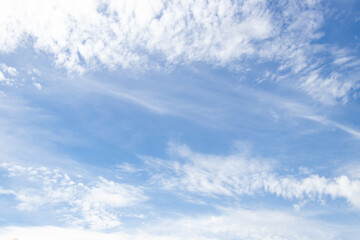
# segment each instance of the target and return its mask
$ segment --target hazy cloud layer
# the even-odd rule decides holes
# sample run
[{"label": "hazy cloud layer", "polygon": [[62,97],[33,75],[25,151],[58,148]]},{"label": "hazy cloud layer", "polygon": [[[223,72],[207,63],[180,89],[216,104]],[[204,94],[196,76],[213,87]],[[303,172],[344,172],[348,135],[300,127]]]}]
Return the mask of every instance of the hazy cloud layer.
[{"label": "hazy cloud layer", "polygon": [[38,240],[48,239],[49,235],[55,240],[67,238],[67,239],[80,240],[84,239],[91,240],[101,239],[108,240],[122,239],[123,240],[141,240],[145,239],[150,240],[180,240],[185,239],[208,240],[234,239],[255,240],[261,240],[265,239],[270,240],[294,239],[299,240],[322,239],[346,239],[353,234],[358,234],[359,230],[354,226],[350,227],[345,227],[341,225],[329,224],[323,222],[319,220],[310,220],[305,216],[297,216],[289,212],[281,211],[258,210],[238,208],[227,208],[219,210],[222,212],[216,215],[204,215],[196,217],[181,217],[177,219],[165,219],[148,224],[138,228],[135,232],[126,231],[107,233],[103,233],[86,230],[70,228],[48,227],[10,227],[0,228],[0,237],[7,239],[11,239],[15,237],[19,239]]}]

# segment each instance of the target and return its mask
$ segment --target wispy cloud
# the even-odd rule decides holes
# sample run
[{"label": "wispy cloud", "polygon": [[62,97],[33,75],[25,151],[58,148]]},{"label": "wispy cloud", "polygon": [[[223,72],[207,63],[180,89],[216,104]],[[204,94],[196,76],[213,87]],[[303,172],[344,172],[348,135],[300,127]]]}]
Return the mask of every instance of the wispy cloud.
[{"label": "wispy cloud", "polygon": [[360,131],[356,129],[350,127],[337,122],[332,121],[324,117],[315,115],[304,115],[303,117],[320,123],[326,126],[330,126],[338,128],[346,132],[359,139],[360,139]]},{"label": "wispy cloud", "polygon": [[299,85],[300,88],[316,99],[323,103],[328,104],[334,104],[338,98],[344,102],[348,101],[348,93],[354,85],[354,81],[342,81],[338,79],[340,78],[339,74],[333,73],[325,79],[320,77],[318,71],[312,71],[308,76],[304,77],[304,79]]},{"label": "wispy cloud", "polygon": [[[333,120],[325,114],[326,108],[321,108],[312,106],[308,104],[290,98],[286,98],[275,95],[269,92],[261,91],[249,88],[245,88],[242,92],[246,92],[251,95],[258,96],[258,100],[260,103],[267,104],[268,109],[269,108],[273,107],[280,112],[283,112],[285,116],[306,119],[322,124],[323,126],[334,127],[346,132],[356,138],[359,138],[360,131],[356,128]],[[278,120],[280,116],[276,115],[276,120]]]},{"label": "wispy cloud", "polygon": [[[312,101],[298,96],[280,96],[270,91],[247,86],[246,84],[228,84],[214,81],[212,78],[204,79],[193,79],[189,80],[181,79],[180,83],[173,80],[163,81],[155,79],[149,84],[146,79],[138,79],[131,81],[119,80],[119,83],[114,83],[110,84],[104,81],[101,82],[88,77],[72,83],[67,88],[80,89],[81,93],[90,94],[97,94],[115,99],[119,99],[142,107],[154,113],[162,115],[170,115],[185,118],[201,124],[218,128],[226,128],[233,124],[229,124],[232,120],[244,115],[253,114],[253,117],[261,118],[270,112],[273,117],[279,122],[280,117],[305,119],[317,122],[327,127],[334,127],[346,132],[359,139],[359,132],[356,128],[331,119],[331,109],[337,97],[345,101],[353,83],[347,83],[336,80],[330,80],[329,85],[335,84],[334,89],[321,80],[314,80],[317,84],[324,85],[325,90],[318,86],[308,86],[306,91],[313,91],[308,94],[317,95],[327,103],[325,106],[314,105]],[[263,109],[256,113],[255,109]],[[68,89],[69,93],[75,90]],[[203,87],[204,83],[208,87]]]},{"label": "wispy cloud", "polygon": [[233,197],[243,195],[255,195],[263,192],[276,195],[291,200],[296,199],[301,200],[305,199],[316,200],[321,200],[327,196],[334,198],[344,198],[355,207],[360,209],[360,179],[353,179],[344,175],[332,178],[323,177],[316,174],[300,178],[296,175],[280,173],[269,161],[254,158],[250,155],[242,153],[227,156],[209,155],[194,152],[185,145],[170,144],[169,151],[180,159],[171,161],[167,160],[156,159],[149,157],[141,157],[150,167],[155,166],[159,171],[155,171],[153,176],[154,182],[159,183],[166,189],[178,189],[196,194],[200,194],[213,196],[220,195],[231,196]]}]

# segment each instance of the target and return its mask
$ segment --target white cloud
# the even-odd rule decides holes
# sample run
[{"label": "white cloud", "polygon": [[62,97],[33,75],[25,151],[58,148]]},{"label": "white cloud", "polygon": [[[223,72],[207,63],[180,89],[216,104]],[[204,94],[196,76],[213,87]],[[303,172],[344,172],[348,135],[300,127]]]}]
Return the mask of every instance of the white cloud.
[{"label": "white cloud", "polygon": [[42,89],[42,85],[40,83],[36,82],[33,83],[33,84],[35,88],[38,88],[36,89],[41,90]]},{"label": "white cloud", "polygon": [[11,86],[14,84],[14,80],[12,79],[10,79],[6,77],[5,76],[0,70],[0,84],[4,85]]},{"label": "white cloud", "polygon": [[84,179],[75,178],[71,178],[65,173],[57,169],[52,170],[44,167],[36,168],[7,163],[2,163],[0,167],[6,170],[9,178],[19,181],[23,180],[25,183],[14,187],[14,189],[1,191],[4,194],[14,194],[18,210],[35,211],[48,206],[56,206],[61,212],[57,212],[60,218],[66,219],[68,224],[84,226],[94,229],[105,229],[117,227],[121,224],[120,218],[121,212],[120,208],[133,206],[147,199],[140,188],[125,184],[119,183],[100,177],[88,182],[84,182]]},{"label": "white cloud", "polygon": [[326,104],[334,104],[336,101],[336,99],[340,99],[344,102],[347,102],[348,93],[350,89],[354,86],[354,81],[348,81],[338,79],[343,77],[337,73],[333,73],[329,76],[325,78],[320,77],[319,72],[316,70],[309,73],[309,75],[303,78],[298,87],[303,90],[316,99]]},{"label": "white cloud", "polygon": [[308,119],[318,122],[326,126],[330,126],[335,127],[344,131],[348,133],[357,138],[360,138],[360,132],[358,129],[347,126],[337,122],[332,121],[324,117],[316,115],[312,115],[311,114],[307,115],[303,115],[302,117]]},{"label": "white cloud", "polygon": [[334,61],[334,65],[335,64],[341,65],[347,62],[353,58],[349,57],[340,57],[342,58],[338,58]]},{"label": "white cloud", "polygon": [[269,106],[275,107],[281,112],[286,111],[284,115],[294,117],[306,119],[316,122],[328,127],[337,128],[351,135],[356,138],[360,138],[360,131],[353,126],[346,125],[336,121],[332,120],[323,113],[324,109],[317,109],[311,106],[301,103],[293,101],[291,99],[280,97],[271,93],[252,89],[250,88],[244,88],[241,93],[244,94],[244,93],[251,94],[258,97],[258,101]]},{"label": "white cloud", "polygon": [[0,64],[0,69],[5,72],[12,76],[16,76],[18,73],[16,69],[17,68],[10,67],[3,63]]},{"label": "white cloud", "polygon": [[10,195],[14,194],[14,191],[2,188],[1,186],[0,189],[0,195],[5,194],[6,195]]},{"label": "white cloud", "polygon": [[[328,101],[325,105],[311,105],[306,101],[300,102],[299,98],[293,98],[289,96],[284,97],[274,94],[269,91],[265,91],[243,85],[239,85],[231,88],[227,85],[213,81],[215,79],[209,79],[208,83],[204,82],[184,81],[178,85],[174,84],[174,81],[159,81],[153,80],[149,86],[147,79],[138,79],[135,81],[119,81],[119,84],[111,84],[84,78],[80,81],[73,81],[70,87],[74,89],[80,89],[87,93],[104,95],[116,99],[120,99],[145,108],[153,112],[160,114],[167,114],[180,117],[194,121],[204,125],[219,128],[227,128],[231,125],[229,122],[241,115],[254,112],[249,106],[255,106],[262,109],[262,112],[270,112],[276,123],[281,118],[299,118],[311,120],[321,124],[327,127],[337,128],[348,133],[356,138],[360,138],[360,132],[355,127],[331,120],[327,107],[333,107],[330,103],[334,103],[334,97],[337,96],[344,102],[348,94],[346,91],[339,91],[346,86],[351,86],[338,80],[334,87],[339,86],[340,90],[334,89],[334,95],[331,89],[331,84],[325,84],[323,93],[314,83],[314,90],[309,89],[319,99]],[[199,87],[202,84],[208,84],[209,88]],[[242,102],[242,107],[238,108],[238,102]],[[318,84],[322,85],[320,78]],[[259,115],[254,115],[254,117],[259,117]],[[299,87],[298,82],[295,86]]]},{"label": "white cloud", "polygon": [[350,176],[352,178],[356,178],[360,179],[360,164],[358,162],[354,162],[352,163],[346,164],[346,165],[339,168],[336,172],[340,174],[344,174]]},{"label": "white cloud", "polygon": [[[39,0],[32,2],[19,0],[3,2],[0,17],[2,35],[0,39],[0,50],[4,52],[12,51],[25,40],[29,37],[33,39],[35,48],[54,55],[56,63],[72,71],[83,71],[85,67],[91,67],[98,64],[103,64],[111,68],[117,66],[126,67],[143,65],[150,56],[163,56],[169,63],[201,61],[216,64],[227,64],[241,59],[246,56],[285,57],[291,62],[296,63],[303,57],[304,53],[299,51],[299,47],[307,44],[313,38],[318,36],[314,33],[319,25],[321,14],[316,9],[316,4],[308,4],[301,1],[289,3],[279,3],[278,7],[284,11],[273,12],[266,0],[246,1],[171,1],[117,1],[107,0],[75,1],[47,1]],[[286,22],[286,30],[281,29]],[[277,17],[283,12],[282,18]]]},{"label": "white cloud", "polygon": [[271,168],[269,164],[260,162],[255,159],[248,161],[246,155],[237,154],[228,156],[205,155],[192,152],[186,145],[182,145],[170,144],[170,152],[181,157],[186,162],[172,162],[164,161],[159,159],[145,158],[145,161],[150,165],[157,165],[162,167],[171,171],[169,176],[163,176],[155,181],[161,180],[166,188],[170,189],[179,187],[194,192],[199,192],[205,194],[219,194],[232,196],[238,194],[251,194],[258,189],[262,187],[261,182],[255,181],[267,173]]},{"label": "white cloud", "polygon": [[[71,72],[82,72],[100,67],[110,68],[153,69],[174,64],[187,64],[195,62],[204,62],[209,64],[227,66],[233,69],[246,69],[256,67],[259,62],[275,62],[280,66],[274,77],[281,79],[288,68],[300,84],[300,89],[322,102],[334,102],[338,98],[345,100],[345,95],[353,85],[353,82],[340,80],[332,75],[314,78],[308,71],[321,62],[317,54],[321,52],[328,53],[329,47],[311,44],[313,40],[322,36],[319,30],[323,22],[323,13],[318,1],[291,1],[269,2],[265,0],[245,1],[216,0],[208,2],[203,0],[141,1],[87,0],[76,1],[40,0],[30,3],[24,0],[5,0],[0,11],[0,31],[4,33],[0,38],[0,52],[10,52],[30,39],[35,49],[54,56],[55,63]],[[344,50],[333,50],[335,57],[335,65],[352,61]],[[308,79],[302,81],[299,76]]]},{"label": "white cloud", "polygon": [[166,228],[161,229],[162,225],[153,229],[159,232],[177,233],[177,229],[188,229],[177,234],[179,239],[189,239],[195,236],[195,239],[275,239],[335,239],[340,235],[331,229],[331,225],[324,224],[319,221],[315,221],[283,211],[256,210],[252,209],[236,208],[224,208],[219,215],[208,215],[196,217],[184,217],[174,222],[166,221]]},{"label": "white cloud", "polygon": [[149,165],[160,170],[153,175],[154,182],[159,183],[166,189],[178,189],[198,194],[209,195],[226,195],[231,196],[244,195],[252,195],[264,192],[282,197],[289,200],[301,200],[305,199],[316,200],[322,200],[327,196],[346,199],[353,206],[360,209],[360,179],[354,179],[344,175],[332,178],[323,177],[313,174],[307,177],[298,177],[294,175],[280,175],[276,172],[276,168],[272,169],[268,161],[258,160],[250,155],[240,153],[227,156],[208,155],[193,152],[185,145],[170,144],[170,152],[177,158],[181,159],[177,161],[173,161],[142,157]]},{"label": "white cloud", "polygon": [[18,74],[17,70],[15,68],[5,65],[7,64],[1,63],[0,64],[0,84],[8,86],[14,86],[15,84],[15,80],[17,80],[13,77],[16,77]]},{"label": "white cloud", "polygon": [[0,73],[0,81],[5,81],[6,79],[3,73],[1,71]]},{"label": "white cloud", "polygon": [[104,233],[74,228],[64,228],[48,226],[38,227],[4,227],[0,228],[0,235],[1,239],[11,239],[15,237],[19,239],[36,240],[50,239],[95,240],[99,239],[110,240],[120,239],[125,240],[180,240],[184,239],[205,240],[235,239],[254,240],[261,240],[265,239],[269,240],[292,239],[300,240],[315,239],[323,240],[340,239],[357,239],[359,232],[358,227],[326,223],[319,220],[311,220],[312,215],[302,216],[292,213],[284,211],[236,208],[221,208],[219,214],[206,214],[194,217],[181,217],[174,219],[168,219],[156,220],[138,226],[134,229],[127,229],[120,232]]},{"label": "white cloud", "polygon": [[33,69],[28,71],[27,74],[30,75],[36,75],[40,76],[41,74],[41,73],[38,69],[34,68]]},{"label": "white cloud", "polygon": [[117,163],[116,168],[123,172],[129,173],[133,173],[140,172],[143,170],[137,168],[131,164],[127,163],[121,163],[123,164],[118,164]]}]

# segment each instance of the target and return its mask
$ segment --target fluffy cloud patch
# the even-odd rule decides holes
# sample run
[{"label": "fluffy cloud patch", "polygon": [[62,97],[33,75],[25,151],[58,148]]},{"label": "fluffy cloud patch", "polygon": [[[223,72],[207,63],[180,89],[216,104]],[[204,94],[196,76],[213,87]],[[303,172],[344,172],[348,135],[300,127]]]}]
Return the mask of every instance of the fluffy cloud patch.
[{"label": "fluffy cloud patch", "polygon": [[301,62],[301,66],[307,63],[300,59],[307,58],[300,48],[308,44],[311,39],[319,37],[315,33],[321,21],[321,14],[316,9],[316,4],[292,1],[288,3],[284,1],[276,4],[280,11],[275,10],[273,5],[264,0],[248,1],[194,1],[190,0],[186,1],[114,1],[110,0],[72,1],[48,1],[38,0],[32,2],[18,0],[2,2],[1,15],[1,32],[5,33],[0,38],[0,52],[10,52],[29,38],[33,39],[35,48],[54,55],[56,63],[72,71],[80,72],[89,67],[93,67],[99,64],[111,68],[118,66],[126,68],[137,66],[149,66],[153,64],[148,61],[149,57],[165,58],[168,63],[203,61],[215,64],[227,64],[240,60],[244,57],[259,56],[269,58],[285,58],[285,64],[290,65]]},{"label": "fluffy cloud patch", "polygon": [[16,76],[18,74],[18,70],[17,72],[16,68],[5,65],[7,64],[1,63],[0,65],[0,69],[4,72],[5,72],[10,75],[12,76]]},{"label": "fluffy cloud patch", "polygon": [[35,88],[38,88],[36,89],[40,90],[42,89],[42,85],[40,83],[34,82],[33,84]]},{"label": "fluffy cloud patch", "polygon": [[0,64],[0,83],[1,85],[12,86],[15,84],[15,81],[14,77],[16,77],[18,73],[16,69],[16,68],[11,67],[6,65],[7,64],[1,63]]},{"label": "fluffy cloud patch", "polygon": [[[312,42],[324,35],[319,31],[324,21],[324,9],[320,1],[275,1],[259,0],[251,1],[239,0],[235,1],[173,0],[131,1],[98,0],[64,1],[54,0],[50,1],[38,0],[30,2],[24,0],[2,1],[0,13],[0,31],[4,33],[0,37],[0,52],[10,52],[23,45],[34,47],[37,52],[49,54],[57,65],[73,72],[79,73],[104,67],[108,69],[124,68],[136,70],[143,69],[162,69],[167,66],[177,64],[190,64],[196,62],[203,62],[211,65],[224,66],[245,72],[249,69],[258,69],[260,64],[267,62],[276,67],[267,70],[273,73],[270,79],[295,79],[297,84],[292,85],[322,102],[331,103],[339,99],[345,101],[349,91],[354,85],[354,81],[345,81],[332,73],[323,77],[316,77],[310,72],[331,61],[320,56],[328,53],[328,48]],[[335,60],[331,60],[339,71],[343,69],[342,62],[350,68],[359,60],[339,49]],[[8,69],[13,75],[16,71]],[[5,78],[0,75],[0,81]]]},{"label": "fluffy cloud patch", "polygon": [[55,206],[61,211],[57,211],[58,216],[72,225],[88,227],[92,229],[105,229],[117,227],[121,224],[120,218],[121,214],[121,208],[133,206],[147,199],[140,188],[108,180],[100,176],[93,181],[87,182],[80,177],[71,178],[68,174],[56,169],[26,167],[18,165],[6,163],[2,163],[0,167],[6,170],[8,178],[24,182],[11,190],[3,188],[0,192],[2,194],[10,194],[14,196],[17,203],[17,210],[35,212],[40,209]]}]

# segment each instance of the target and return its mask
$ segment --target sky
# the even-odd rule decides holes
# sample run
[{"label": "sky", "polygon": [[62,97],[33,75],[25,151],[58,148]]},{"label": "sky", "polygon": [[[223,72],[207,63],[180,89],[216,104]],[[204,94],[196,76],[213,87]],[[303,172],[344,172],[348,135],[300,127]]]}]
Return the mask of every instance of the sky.
[{"label": "sky", "polygon": [[360,230],[360,1],[352,0],[170,0],[76,0],[0,0],[0,239],[9,240],[99,240],[207,240],[358,239]]}]

